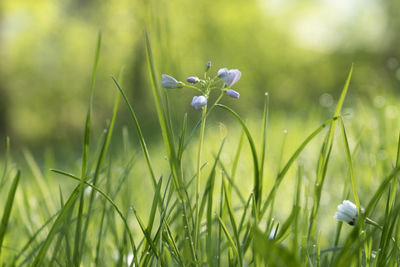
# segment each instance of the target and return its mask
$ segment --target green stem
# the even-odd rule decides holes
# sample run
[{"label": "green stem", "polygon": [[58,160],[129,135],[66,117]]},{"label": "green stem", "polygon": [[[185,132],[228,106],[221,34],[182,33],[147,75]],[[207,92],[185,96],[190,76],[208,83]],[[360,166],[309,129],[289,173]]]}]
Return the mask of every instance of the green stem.
[{"label": "green stem", "polygon": [[200,134],[199,146],[198,151],[197,162],[197,166],[196,187],[196,216],[194,234],[194,240],[195,248],[197,251],[198,241],[198,236],[200,220],[199,215],[199,200],[201,172],[201,155],[204,138],[205,126],[207,111],[207,106],[206,104],[203,108],[201,125]]}]

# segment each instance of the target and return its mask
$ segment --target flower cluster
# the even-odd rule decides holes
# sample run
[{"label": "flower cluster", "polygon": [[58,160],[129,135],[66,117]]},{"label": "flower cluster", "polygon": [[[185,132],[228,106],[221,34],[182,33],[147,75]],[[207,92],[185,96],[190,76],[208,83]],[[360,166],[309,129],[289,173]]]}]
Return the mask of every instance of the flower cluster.
[{"label": "flower cluster", "polygon": [[207,105],[207,103],[210,93],[214,90],[218,90],[224,93],[233,98],[238,99],[240,96],[239,92],[236,91],[231,88],[241,77],[241,73],[238,69],[234,69],[220,68],[215,77],[211,77],[207,74],[211,67],[211,62],[208,62],[205,67],[204,80],[196,76],[191,76],[186,79],[186,83],[178,80],[171,76],[166,74],[162,74],[161,86],[168,89],[185,88],[183,87],[195,89],[202,94],[200,95],[194,96],[192,100],[191,104],[195,109],[199,109]]}]

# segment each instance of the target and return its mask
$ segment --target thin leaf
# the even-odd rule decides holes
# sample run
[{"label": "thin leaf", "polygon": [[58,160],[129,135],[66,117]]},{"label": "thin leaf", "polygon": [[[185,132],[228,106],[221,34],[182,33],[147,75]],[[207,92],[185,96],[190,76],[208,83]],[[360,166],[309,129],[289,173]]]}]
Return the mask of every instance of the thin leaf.
[{"label": "thin leaf", "polygon": [[16,175],[14,179],[9,192],[8,195],[7,201],[4,208],[2,219],[0,225],[0,254],[1,256],[1,251],[2,245],[7,228],[10,217],[11,211],[13,204],[15,195],[18,185],[20,177],[21,172],[18,170]]}]

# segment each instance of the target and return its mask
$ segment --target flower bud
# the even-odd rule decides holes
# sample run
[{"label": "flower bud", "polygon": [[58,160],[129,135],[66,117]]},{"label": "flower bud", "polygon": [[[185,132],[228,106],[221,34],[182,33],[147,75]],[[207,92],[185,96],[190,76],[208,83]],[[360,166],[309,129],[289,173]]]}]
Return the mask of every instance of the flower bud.
[{"label": "flower bud", "polygon": [[162,74],[161,86],[164,88],[172,89],[180,87],[183,87],[183,83],[182,82],[178,82],[176,79],[171,76],[164,74]]},{"label": "flower bud", "polygon": [[200,80],[198,77],[192,76],[190,77],[189,77],[185,80],[188,82],[194,84],[198,83]]},{"label": "flower bud", "polygon": [[207,72],[211,67],[211,61],[208,61],[205,68],[205,72]]},{"label": "flower bud", "polygon": [[237,91],[230,89],[229,88],[226,92],[230,97],[238,99],[240,97],[240,93],[237,92]]},{"label": "flower bud", "polygon": [[205,96],[201,95],[202,96],[194,96],[192,100],[191,105],[196,109],[198,109],[206,105],[207,104],[207,100]]},{"label": "flower bud", "polygon": [[[355,204],[348,200],[344,200],[342,204],[338,205],[338,210],[335,215],[334,217],[336,220],[345,222],[349,224],[350,225],[354,226],[357,220],[358,214],[357,207]],[[363,212],[363,209],[361,209],[361,212]]]}]

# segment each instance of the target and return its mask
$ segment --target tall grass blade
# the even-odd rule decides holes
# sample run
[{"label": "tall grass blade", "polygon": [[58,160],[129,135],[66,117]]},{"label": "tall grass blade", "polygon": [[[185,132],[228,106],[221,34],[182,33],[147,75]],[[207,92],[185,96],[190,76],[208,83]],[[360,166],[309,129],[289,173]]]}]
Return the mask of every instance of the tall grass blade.
[{"label": "tall grass blade", "polygon": [[353,167],[352,158],[348,142],[348,140],[344,124],[342,117],[340,120],[341,124],[341,126],[343,141],[345,149],[346,157],[349,167],[350,178],[353,192],[353,196],[357,206],[357,210],[359,214],[361,210],[360,207],[360,203],[357,192],[356,188],[356,184],[355,180]]},{"label": "tall grass blade", "polygon": [[223,174],[222,173],[223,179],[224,192],[225,198],[225,202],[227,206],[228,212],[230,219],[231,225],[233,230],[234,236],[236,242],[236,246],[238,249],[237,254],[239,262],[239,266],[243,266],[243,258],[242,253],[240,249],[241,247],[238,229],[237,228],[237,224],[235,219],[231,201],[231,197]]},{"label": "tall grass blade", "polygon": [[227,106],[220,104],[215,105],[229,112],[240,124],[247,138],[251,149],[253,162],[254,170],[254,182],[253,189],[255,196],[255,200],[257,205],[260,205],[259,201],[261,196],[261,187],[260,179],[261,181],[259,167],[258,158],[254,141],[247,127],[244,122],[237,113]]},{"label": "tall grass blade", "polygon": [[148,37],[147,32],[145,32],[146,50],[146,54],[148,65],[149,72],[152,84],[152,90],[161,130],[170,166],[174,179],[175,187],[178,193],[178,197],[180,198],[182,207],[185,227],[188,238],[187,242],[190,248],[191,253],[192,261],[197,262],[197,257],[192,238],[191,228],[189,224],[189,214],[192,219],[194,217],[192,213],[188,214],[189,210],[187,207],[189,201],[186,196],[185,189],[181,167],[181,164],[177,157],[173,137],[171,130],[168,126],[163,109],[163,105],[161,101],[160,93],[158,89],[158,85],[156,75],[151,49],[150,41]]},{"label": "tall grass blade", "polygon": [[95,82],[97,71],[100,53],[101,43],[101,32],[98,33],[97,43],[91,81],[90,90],[90,97],[88,109],[86,118],[85,127],[84,140],[82,153],[81,176],[81,184],[79,188],[80,199],[79,204],[75,234],[74,250],[73,257],[73,264],[78,267],[80,265],[81,253],[80,244],[81,238],[82,216],[83,209],[84,203],[84,193],[83,195],[84,187],[83,180],[86,175],[88,162],[89,147],[90,139],[91,115],[93,103],[94,92]]},{"label": "tall grass blade", "polygon": [[4,208],[3,214],[0,225],[0,257],[1,255],[1,250],[4,238],[7,228],[10,217],[11,211],[13,204],[15,195],[18,185],[20,177],[21,172],[18,170],[16,175],[14,179],[9,192],[8,195],[7,201]]},{"label": "tall grass blade", "polygon": [[[309,224],[309,229],[307,239],[310,240],[314,237],[315,231],[315,225],[316,219],[318,212],[322,189],[326,175],[328,164],[333,143],[334,134],[336,126],[337,121],[336,120],[331,123],[329,132],[328,132],[321,152],[321,156],[317,170],[317,176],[314,187],[314,201],[312,210],[310,215]],[[340,115],[342,108],[349,86],[353,70],[353,65],[352,65],[349,72],[334,112],[333,117],[336,117]]]},{"label": "tall grass blade", "polygon": [[269,107],[269,94],[265,92],[264,108],[263,117],[262,136],[261,147],[260,172],[260,200],[259,200],[261,204],[262,198],[263,179],[265,160],[266,156],[266,152],[267,132],[268,121]]},{"label": "tall grass blade", "polygon": [[146,161],[147,167],[149,171],[151,178],[152,183],[154,188],[156,188],[157,183],[153,168],[151,162],[150,156],[148,150],[140,125],[138,121],[135,113],[126,95],[121,87],[114,77],[112,77],[113,80],[116,86],[123,98],[129,109],[131,117],[134,122],[138,136],[141,147]]},{"label": "tall grass blade", "polygon": [[260,216],[264,216],[263,215],[267,209],[269,204],[274,198],[277,189],[288,171],[297,158],[307,145],[312,140],[326,127],[334,121],[335,121],[339,118],[337,117],[333,117],[322,124],[315,130],[303,141],[290,158],[279,173],[276,178],[275,183],[262,207],[260,214]]},{"label": "tall grass blade", "polygon": [[[235,243],[226,226],[221,217],[217,215],[217,217],[224,233],[226,237],[228,240],[230,246],[234,252],[235,256],[238,258],[239,258],[238,249],[235,244]],[[220,253],[217,255],[221,255]]]},{"label": "tall grass blade", "polygon": [[10,139],[7,135],[6,140],[6,146],[5,153],[4,164],[3,173],[1,177],[0,184],[0,189],[1,189],[5,182],[5,178],[7,174],[8,168],[9,157],[10,147]]}]

